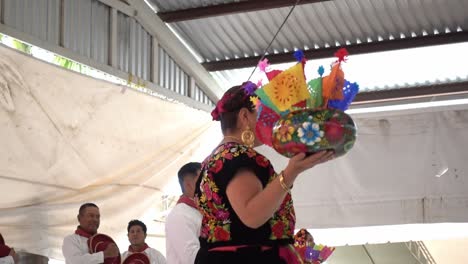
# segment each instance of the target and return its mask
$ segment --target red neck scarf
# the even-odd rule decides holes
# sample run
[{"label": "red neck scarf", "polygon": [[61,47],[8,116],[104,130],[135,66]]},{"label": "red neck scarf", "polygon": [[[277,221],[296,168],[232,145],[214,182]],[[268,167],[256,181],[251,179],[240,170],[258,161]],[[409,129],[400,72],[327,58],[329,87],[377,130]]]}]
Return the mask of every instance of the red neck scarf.
[{"label": "red neck scarf", "polygon": [[82,229],[79,225],[75,231],[75,234],[79,235],[83,237],[89,238],[93,236],[95,234],[91,234]]},{"label": "red neck scarf", "polygon": [[177,204],[182,203],[183,203],[193,208],[197,209],[197,206],[193,198],[191,198],[185,195],[181,195],[178,201],[177,200]]},{"label": "red neck scarf", "polygon": [[8,256],[10,254],[11,248],[5,245],[0,245],[0,258]]},{"label": "red neck scarf", "polygon": [[0,257],[5,257],[9,255],[11,250],[11,248],[6,245],[2,235],[0,233]]},{"label": "red neck scarf", "polygon": [[129,246],[128,251],[132,253],[140,253],[147,249],[148,248],[150,247],[145,243],[144,244],[141,248],[137,249],[139,250],[134,249],[131,245]]}]

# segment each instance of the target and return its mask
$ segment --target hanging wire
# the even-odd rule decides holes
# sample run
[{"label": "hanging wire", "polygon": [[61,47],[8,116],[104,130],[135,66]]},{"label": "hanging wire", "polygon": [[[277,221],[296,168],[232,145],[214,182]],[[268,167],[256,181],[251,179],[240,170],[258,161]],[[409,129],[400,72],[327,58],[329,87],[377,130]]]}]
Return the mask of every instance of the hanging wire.
[{"label": "hanging wire", "polygon": [[[297,0],[293,6],[291,8],[289,12],[280,26],[275,34],[266,48],[265,48],[261,57],[259,60],[259,62],[263,60],[265,57],[268,50],[271,46],[274,41],[278,35],[282,28],[286,23],[289,17],[292,13],[296,6],[299,4],[300,0]],[[251,78],[255,72],[258,66],[258,62],[256,66],[255,66],[248,79],[249,82]]]}]

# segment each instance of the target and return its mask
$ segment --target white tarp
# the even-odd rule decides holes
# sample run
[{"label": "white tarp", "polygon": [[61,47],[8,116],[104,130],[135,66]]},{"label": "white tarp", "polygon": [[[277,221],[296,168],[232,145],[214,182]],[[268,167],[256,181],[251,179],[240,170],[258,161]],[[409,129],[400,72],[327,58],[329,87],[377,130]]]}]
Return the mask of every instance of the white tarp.
[{"label": "white tarp", "polygon": [[[75,229],[78,205],[88,201],[96,202],[101,208],[101,232],[111,235],[125,245],[126,224],[130,219],[143,217],[150,211],[158,212],[163,187],[175,177],[180,166],[189,161],[200,161],[220,141],[219,128],[208,113],[153,97],[128,89],[124,93],[119,86],[90,78],[52,66],[0,46],[0,230],[10,245],[53,258],[62,259],[60,248],[63,237]],[[297,214],[297,227],[318,228],[329,228],[412,223],[468,222],[468,189],[467,182],[468,162],[468,111],[465,105],[453,109],[443,108],[427,110],[369,115],[353,115],[360,131],[356,145],[349,154],[328,164],[315,168],[300,176],[293,191]],[[264,146],[259,150],[269,156],[278,172],[288,161]],[[155,232],[155,237],[164,234]]]},{"label": "white tarp", "polygon": [[200,159],[206,152],[203,147],[214,147],[210,133],[213,123],[209,114],[180,104],[169,102],[128,89],[123,92],[119,86],[90,78],[41,62],[0,46],[0,231],[10,245],[36,253],[61,259],[61,243],[65,235],[73,232],[77,224],[76,216],[79,205],[88,201],[95,202],[100,206],[102,215],[100,232],[125,240],[126,226],[129,220],[141,217],[149,211],[156,211],[162,194],[161,190],[170,179],[176,176],[177,170],[186,162]]},{"label": "white tarp", "polygon": [[[468,106],[462,106],[414,110],[386,113],[352,115],[358,127],[358,139],[353,149],[345,156],[306,172],[296,181],[293,192],[298,221],[296,227],[317,228],[327,228],[420,223],[468,222]],[[288,161],[267,148],[262,148],[263,152],[274,160],[277,171],[283,168]]]}]

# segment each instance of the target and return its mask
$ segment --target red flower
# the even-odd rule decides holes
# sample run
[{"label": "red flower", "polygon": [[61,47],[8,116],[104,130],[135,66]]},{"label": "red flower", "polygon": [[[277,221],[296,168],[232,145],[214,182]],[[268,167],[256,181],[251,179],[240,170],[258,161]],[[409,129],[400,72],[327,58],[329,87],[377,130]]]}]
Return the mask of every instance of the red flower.
[{"label": "red flower", "polygon": [[339,49],[334,55],[337,57],[338,57],[338,62],[342,62],[342,61],[346,62],[346,58],[345,57],[349,55],[348,51],[344,48]]},{"label": "red flower", "polygon": [[260,155],[256,157],[256,162],[259,166],[263,167],[267,167],[269,163],[269,162],[264,156],[260,156]]},{"label": "red flower", "polygon": [[279,239],[283,237],[284,233],[285,226],[283,222],[279,221],[272,227],[272,231],[275,237]]},{"label": "red flower", "polygon": [[344,130],[343,126],[338,122],[340,121],[334,120],[333,119],[325,123],[324,130],[325,138],[331,143],[336,143],[343,139],[344,134]]},{"label": "red flower", "polygon": [[230,233],[226,231],[226,230],[221,227],[217,226],[214,231],[214,235],[217,240],[222,241],[228,241],[230,238]]},{"label": "red flower", "polygon": [[305,144],[293,142],[291,142],[289,143],[284,145],[285,149],[289,150],[292,153],[297,154],[307,152],[307,148]]},{"label": "red flower", "polygon": [[211,166],[209,170],[215,173],[217,173],[222,169],[223,165],[222,161],[218,159],[219,160],[216,160],[212,166]]}]

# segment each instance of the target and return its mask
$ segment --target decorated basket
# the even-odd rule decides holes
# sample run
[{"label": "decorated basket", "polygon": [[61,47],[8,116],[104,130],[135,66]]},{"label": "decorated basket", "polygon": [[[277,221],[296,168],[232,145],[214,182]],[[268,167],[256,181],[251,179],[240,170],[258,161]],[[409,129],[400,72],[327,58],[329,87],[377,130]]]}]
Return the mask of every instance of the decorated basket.
[{"label": "decorated basket", "polygon": [[317,110],[309,109],[304,109],[292,112],[278,120],[273,128],[272,145],[277,152],[287,157],[291,157],[302,152],[309,154],[324,150],[333,150],[336,157],[343,155],[352,148],[356,139],[356,127],[351,117],[342,111],[334,109]]},{"label": "decorated basket", "polygon": [[329,75],[323,76],[325,70],[320,66],[318,72],[320,77],[307,81],[304,70],[305,60],[302,52],[298,51],[295,55],[299,62],[285,71],[272,70],[268,72],[265,60],[259,63],[260,70],[264,71],[269,80],[267,84],[255,90],[255,96],[251,99],[257,107],[257,117],[256,134],[260,141],[267,145],[271,146],[279,153],[287,157],[291,157],[299,153],[312,154],[324,150],[333,150],[336,157],[344,155],[353,147],[356,139],[356,126],[351,117],[344,112],[352,102],[359,90],[359,86],[346,80],[341,65],[348,53],[345,49],[339,49],[335,55],[339,58],[332,65]]}]

